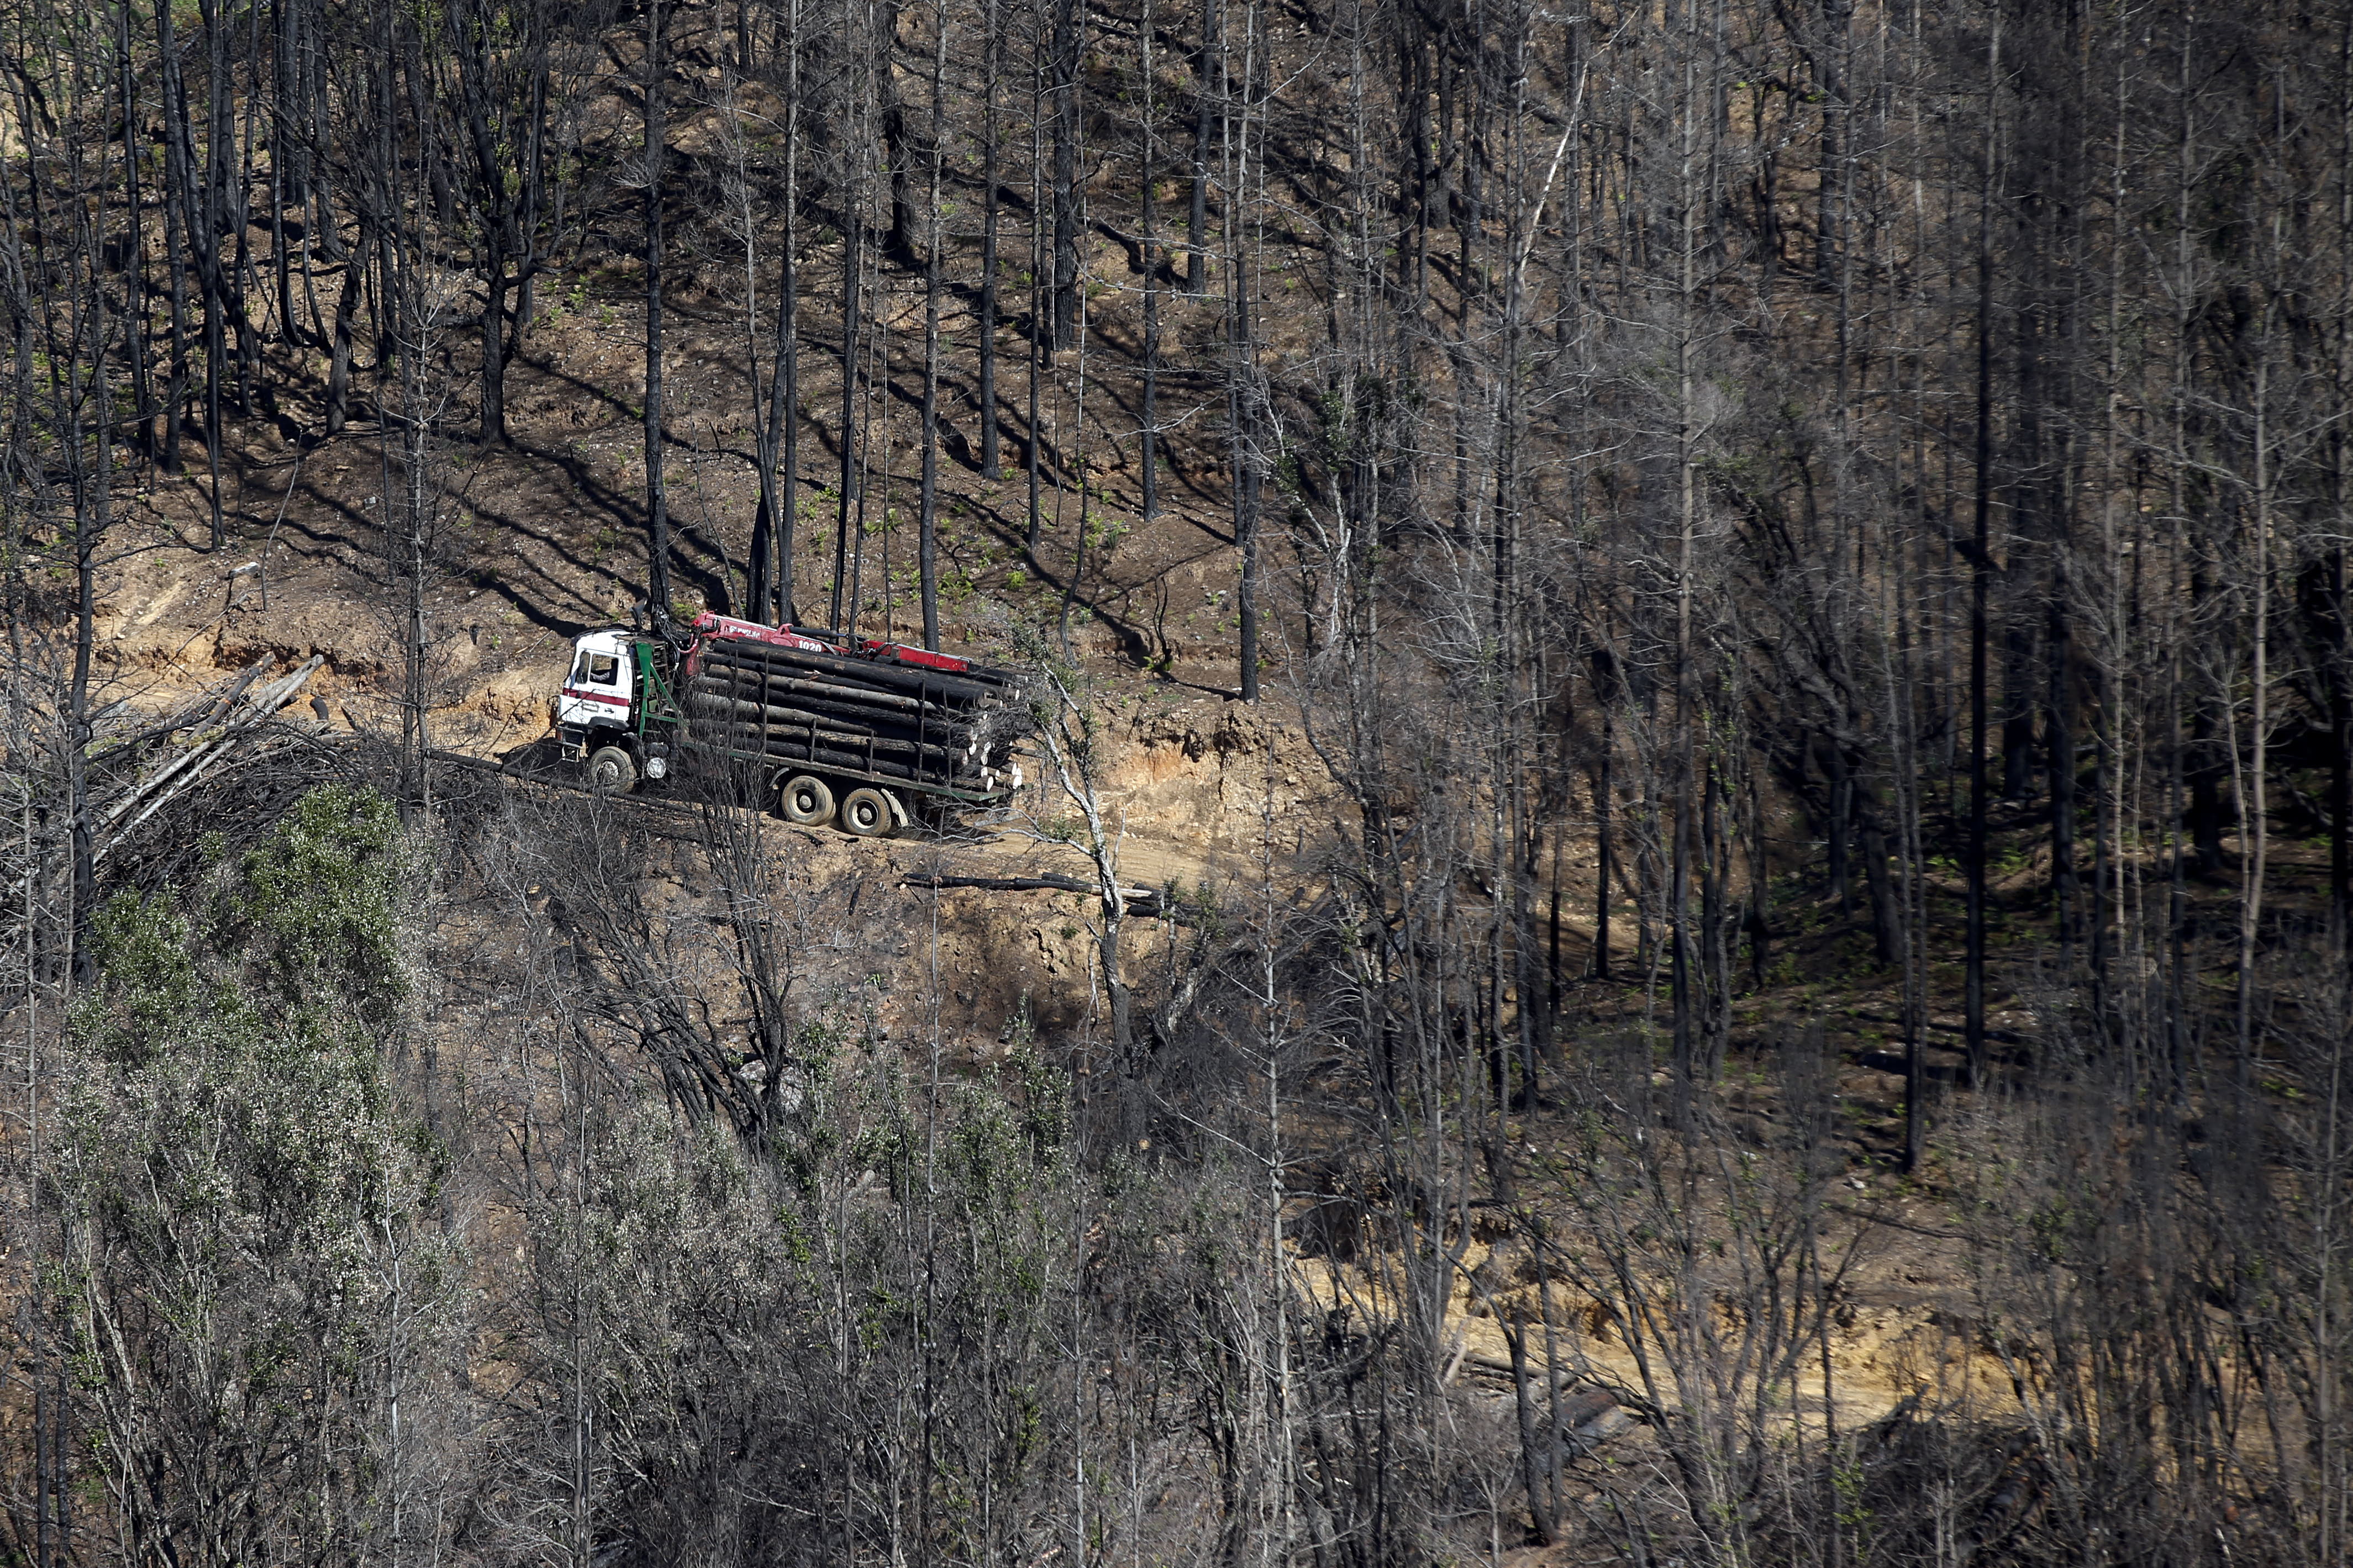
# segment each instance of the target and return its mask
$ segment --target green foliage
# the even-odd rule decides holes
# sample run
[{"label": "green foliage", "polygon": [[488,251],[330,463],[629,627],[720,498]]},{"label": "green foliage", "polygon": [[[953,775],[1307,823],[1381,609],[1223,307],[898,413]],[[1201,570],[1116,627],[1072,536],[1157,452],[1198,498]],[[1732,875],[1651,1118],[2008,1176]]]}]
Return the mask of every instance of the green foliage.
[{"label": "green foliage", "polygon": [[1134,525],[1131,521],[1103,511],[1089,510],[1084,514],[1083,522],[1086,542],[1089,547],[1106,556],[1113,552],[1133,530]]},{"label": "green foliage", "polygon": [[116,897],[92,921],[98,975],[72,1012],[58,1139],[46,1152],[47,1179],[81,1247],[73,1289],[78,1338],[98,1351],[88,1361],[104,1461],[151,1489],[128,1518],[134,1537],[202,1534],[238,1544],[227,1561],[275,1560],[273,1542],[354,1524],[318,1513],[366,1450],[395,1323],[409,1343],[424,1342],[457,1282],[456,1258],[430,1219],[447,1155],[437,1140],[396,1106],[381,1043],[399,1024],[407,989],[399,924],[406,854],[396,814],[374,792],[332,785],[306,795],[266,840],[216,875],[199,920],[166,895]]},{"label": "green foliage", "polygon": [[113,1067],[132,1068],[146,1067],[157,1044],[196,1011],[201,986],[189,949],[188,925],[165,902],[121,895],[101,908],[93,919],[90,938],[103,978],[101,985],[77,999],[74,1020],[76,1037]]},{"label": "green foliage", "polygon": [[406,992],[394,911],[403,876],[401,826],[393,803],[371,790],[330,784],[306,794],[266,841],[242,858],[240,879],[219,901],[224,952],[243,946],[262,978],[283,1001],[332,996],[370,1022],[384,1023]]},{"label": "green foliage", "polygon": [[[585,1390],[619,1489],[681,1543],[732,1540],[780,1464],[805,1464],[916,1415],[907,1398],[919,1375],[927,1462],[860,1491],[843,1516],[863,1538],[881,1539],[895,1520],[928,1515],[946,1561],[1034,1561],[1051,1541],[1044,1511],[1071,1406],[1056,1334],[1071,1309],[1073,1209],[1084,1192],[1070,1146],[1068,1081],[1021,1049],[1003,1071],[958,1084],[917,1080],[847,1014],[826,1010],[812,1018],[791,1077],[797,1107],[761,1156],[722,1123],[681,1124],[657,1092],[588,1100],[578,1111],[576,1200],[535,1210],[528,1224],[533,1300],[582,1305],[540,1315],[499,1353],[515,1356],[510,1398],[554,1415],[553,1436]],[[758,1444],[704,1441],[711,1431],[759,1432]],[[825,1495],[826,1471],[799,1470],[808,1498]],[[675,1560],[737,1560],[682,1547]]]},{"label": "green foliage", "polygon": [[333,784],[307,794],[267,840],[243,857],[204,927],[192,921],[164,897],[117,896],[92,923],[100,977],[76,1005],[71,1039],[90,1068],[69,1108],[89,1142],[75,1150],[86,1177],[128,1161],[145,1172],[182,1171],[186,1180],[145,1191],[90,1187],[92,1200],[125,1218],[143,1201],[174,1209],[176,1194],[203,1211],[281,1215],[311,1245],[354,1205],[380,1215],[403,1182],[417,1185],[418,1143],[388,1114],[375,1035],[396,1025],[406,988],[397,915],[405,860],[399,824],[390,803],[373,792]]}]

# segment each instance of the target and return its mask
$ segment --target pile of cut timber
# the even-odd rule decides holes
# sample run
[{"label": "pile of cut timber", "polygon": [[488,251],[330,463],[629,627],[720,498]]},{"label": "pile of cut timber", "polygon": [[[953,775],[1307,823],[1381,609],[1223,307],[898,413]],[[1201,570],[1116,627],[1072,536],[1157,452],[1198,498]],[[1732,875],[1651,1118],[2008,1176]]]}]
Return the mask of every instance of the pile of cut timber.
[{"label": "pile of cut timber", "polygon": [[260,660],[243,673],[224,696],[208,700],[185,726],[175,720],[149,731],[149,736],[185,734],[185,746],[164,764],[140,777],[105,806],[96,827],[94,859],[103,860],[112,847],[167,804],[187,792],[221,766],[295,697],[324,660],[315,654],[291,673],[248,691],[262,668]]},{"label": "pile of cut timber", "polygon": [[684,691],[688,742],[730,754],[806,763],[813,768],[902,780],[917,786],[986,794],[997,790],[1011,742],[1028,727],[1020,686],[1013,674],[977,666],[955,674],[913,665],[733,638],[707,642],[692,656]]}]

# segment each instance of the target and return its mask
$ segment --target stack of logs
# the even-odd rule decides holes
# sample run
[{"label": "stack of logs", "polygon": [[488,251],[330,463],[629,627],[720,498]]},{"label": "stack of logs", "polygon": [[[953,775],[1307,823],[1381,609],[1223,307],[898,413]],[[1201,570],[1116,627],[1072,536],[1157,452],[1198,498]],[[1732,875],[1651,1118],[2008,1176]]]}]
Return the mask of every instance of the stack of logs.
[{"label": "stack of logs", "polygon": [[744,639],[718,639],[702,646],[691,664],[683,695],[689,742],[736,756],[802,763],[816,770],[874,775],[926,787],[984,794],[997,790],[1008,745],[1027,723],[1019,687],[1011,674],[976,666],[956,675],[897,662],[807,651]]},{"label": "stack of logs", "polygon": [[112,847],[162,809],[230,761],[299,693],[325,660],[315,654],[290,674],[251,689],[269,660],[258,660],[221,694],[206,693],[194,708],[151,727],[124,744],[130,749],[155,740],[175,742],[168,760],[137,776],[96,816],[94,861],[103,861]]}]

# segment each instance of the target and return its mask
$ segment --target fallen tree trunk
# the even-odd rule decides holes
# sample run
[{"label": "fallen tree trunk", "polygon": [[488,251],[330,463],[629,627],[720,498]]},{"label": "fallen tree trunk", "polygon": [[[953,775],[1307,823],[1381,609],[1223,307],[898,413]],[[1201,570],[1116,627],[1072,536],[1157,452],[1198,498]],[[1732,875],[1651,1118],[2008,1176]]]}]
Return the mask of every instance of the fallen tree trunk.
[{"label": "fallen tree trunk", "polygon": [[[1022,877],[998,878],[914,873],[902,879],[902,886],[943,889],[958,889],[1007,891],[1052,890],[1101,897],[1101,885],[1050,874]],[[1138,886],[1120,888],[1119,892],[1125,912],[1145,918],[1172,918],[1181,924],[1194,924],[1191,917],[1167,900],[1160,889]]]},{"label": "fallen tree trunk", "polygon": [[206,714],[204,722],[209,726],[216,713],[227,710],[227,719],[160,772],[135,784],[111,805],[99,826],[99,842],[93,851],[93,864],[104,858],[113,844],[142,824],[159,809],[210,773],[258,726],[289,702],[323,662],[323,657],[315,655],[295,671],[238,700],[255,669],[248,670],[223,701]]}]

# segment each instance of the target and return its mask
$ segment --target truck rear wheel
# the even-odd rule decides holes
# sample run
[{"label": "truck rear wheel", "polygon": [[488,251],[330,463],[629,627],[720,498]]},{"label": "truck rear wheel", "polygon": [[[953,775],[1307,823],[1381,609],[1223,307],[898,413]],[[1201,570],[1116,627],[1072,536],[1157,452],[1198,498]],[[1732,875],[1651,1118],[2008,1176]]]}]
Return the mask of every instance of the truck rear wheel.
[{"label": "truck rear wheel", "polygon": [[895,830],[899,820],[885,792],[871,787],[861,787],[851,792],[839,805],[839,825],[846,831],[859,837],[887,837]]},{"label": "truck rear wheel", "polygon": [[779,791],[779,810],[786,820],[797,826],[816,827],[824,826],[834,818],[836,805],[832,790],[823,780],[808,774],[797,774],[787,779]]},{"label": "truck rear wheel", "polygon": [[590,783],[595,787],[618,794],[629,792],[637,781],[638,771],[635,762],[627,750],[618,746],[605,746],[595,751],[588,759],[587,771]]}]

